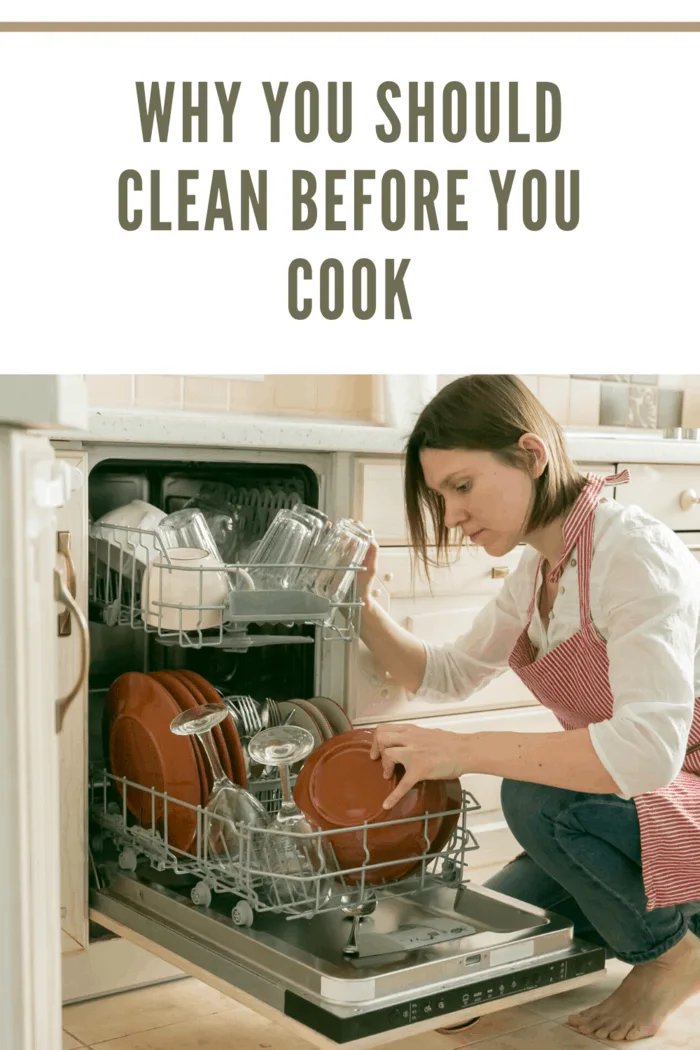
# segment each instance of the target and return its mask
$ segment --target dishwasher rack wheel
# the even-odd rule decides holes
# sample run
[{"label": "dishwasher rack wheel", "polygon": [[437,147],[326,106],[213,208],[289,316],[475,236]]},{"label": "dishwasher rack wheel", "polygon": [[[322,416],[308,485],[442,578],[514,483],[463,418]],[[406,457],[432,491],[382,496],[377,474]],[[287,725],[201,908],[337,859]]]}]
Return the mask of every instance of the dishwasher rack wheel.
[{"label": "dishwasher rack wheel", "polygon": [[138,858],[136,851],[130,847],[127,847],[120,852],[118,860],[119,867],[123,870],[134,872],[137,868]]},{"label": "dishwasher rack wheel", "polygon": [[232,910],[231,915],[234,925],[241,926],[252,927],[254,920],[254,913],[249,903],[245,901],[239,901]]},{"label": "dishwasher rack wheel", "polygon": [[462,879],[462,871],[460,865],[450,858],[446,858],[443,863],[442,869],[440,874],[443,881],[449,885],[453,886],[459,884]]},{"label": "dishwasher rack wheel", "polygon": [[194,904],[205,908],[209,908],[212,900],[212,893],[211,888],[206,881],[200,881],[191,889],[190,894],[191,899]]}]

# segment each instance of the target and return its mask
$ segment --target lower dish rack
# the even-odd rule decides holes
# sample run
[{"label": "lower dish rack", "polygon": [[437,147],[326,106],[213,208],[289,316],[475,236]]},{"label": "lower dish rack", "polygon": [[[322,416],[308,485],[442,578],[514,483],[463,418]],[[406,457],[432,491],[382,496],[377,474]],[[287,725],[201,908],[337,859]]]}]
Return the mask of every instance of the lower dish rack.
[{"label": "lower dish rack", "polygon": [[[459,806],[443,812],[326,831],[293,832],[273,826],[261,827],[232,823],[201,806],[197,807],[104,770],[92,775],[90,783],[91,856],[102,854],[108,840],[115,847],[119,868],[134,873],[141,864],[191,878],[190,898],[196,906],[209,907],[215,893],[232,895],[231,915],[235,925],[252,926],[256,913],[277,913],[290,919],[310,918],[321,913],[362,907],[364,901],[415,895],[436,884],[456,885],[462,882],[467,853],[480,847],[467,823],[468,814],[482,807],[470,792],[462,791]],[[406,856],[392,854],[390,859],[376,860],[377,836],[397,836],[409,824],[415,845]],[[248,784],[248,791],[261,801],[272,819],[279,810],[282,796],[279,780],[268,778]],[[211,828],[227,824],[227,841],[234,837],[237,849],[210,850]],[[193,831],[191,843],[175,845],[168,829],[180,826],[185,815]],[[365,858],[354,867],[337,863],[347,842]],[[141,802],[138,821],[127,805],[128,792],[137,793]],[[435,835],[436,821],[443,829],[442,835]]]}]

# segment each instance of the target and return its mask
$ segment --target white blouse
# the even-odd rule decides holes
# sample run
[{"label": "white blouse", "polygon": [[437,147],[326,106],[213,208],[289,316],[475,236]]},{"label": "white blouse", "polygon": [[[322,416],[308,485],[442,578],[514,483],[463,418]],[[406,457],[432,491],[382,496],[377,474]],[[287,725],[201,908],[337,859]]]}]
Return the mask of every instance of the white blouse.
[{"label": "white blouse", "polygon": [[[694,711],[694,698],[700,695],[700,564],[674,532],[638,507],[624,506],[607,497],[596,508],[590,587],[590,606],[593,623],[607,643],[610,686],[614,702],[612,718],[588,727],[598,757],[620,788],[620,796],[627,799],[669,784],[681,770]],[[424,642],[427,656],[426,672],[418,696],[426,700],[464,699],[508,669],[508,658],[527,621],[539,556],[533,548],[527,547],[516,570],[506,579],[500,592],[476,617],[470,630],[451,644],[439,646]],[[529,635],[540,657],[580,630],[578,574],[570,559],[564,568],[548,626],[541,621],[537,601]]]}]

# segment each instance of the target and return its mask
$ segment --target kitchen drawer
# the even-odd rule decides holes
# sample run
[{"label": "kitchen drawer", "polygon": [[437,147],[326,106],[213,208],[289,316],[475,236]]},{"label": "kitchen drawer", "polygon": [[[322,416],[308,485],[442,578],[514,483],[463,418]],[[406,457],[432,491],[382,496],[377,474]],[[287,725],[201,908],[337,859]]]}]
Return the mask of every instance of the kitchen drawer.
[{"label": "kitchen drawer", "polygon": [[700,497],[700,466],[690,465],[678,465],[620,464],[619,469],[629,468],[631,479],[630,483],[616,487],[615,498],[624,505],[638,505],[674,530],[700,530],[700,503],[694,503],[686,508],[681,504],[682,494],[689,492],[695,497]]},{"label": "kitchen drawer", "polygon": [[[525,548],[523,544],[505,556],[497,558],[490,557],[482,548],[475,546],[461,548],[448,565],[430,569],[430,581],[426,577],[424,571],[409,549],[397,547],[381,549],[378,556],[377,577],[391,598],[424,597],[481,594],[490,596],[498,593],[504,578],[514,571]],[[435,557],[435,547],[429,549],[430,556]]]},{"label": "kitchen drawer", "polygon": [[[378,544],[388,546],[409,546],[408,530],[405,513],[404,486],[404,460],[402,456],[388,458],[359,458],[355,460],[353,516],[374,530]],[[610,464],[580,463],[576,465],[583,474],[591,471],[608,476],[616,469]],[[455,542],[460,543],[459,533],[455,531]]]},{"label": "kitchen drawer", "polygon": [[[398,456],[391,458],[359,458],[355,460],[354,496],[353,501],[353,517],[363,522],[367,527],[371,527],[380,546],[406,546],[410,544],[405,510],[404,487],[404,459]],[[459,545],[462,541],[462,532],[455,529],[454,542]],[[428,541],[434,542],[433,530],[428,527]]]}]

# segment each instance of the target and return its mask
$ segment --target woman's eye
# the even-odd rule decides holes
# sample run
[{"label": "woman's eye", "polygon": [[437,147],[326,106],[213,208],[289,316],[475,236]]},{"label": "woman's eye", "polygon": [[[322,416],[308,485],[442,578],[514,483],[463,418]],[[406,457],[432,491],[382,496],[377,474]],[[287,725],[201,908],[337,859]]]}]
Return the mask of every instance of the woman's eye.
[{"label": "woman's eye", "polygon": [[469,491],[470,487],[470,483],[466,482],[462,484],[457,486],[457,491],[460,492],[465,492]]}]

